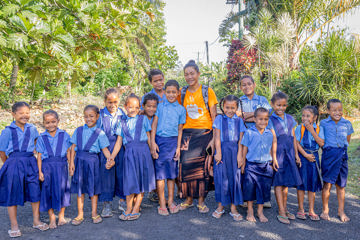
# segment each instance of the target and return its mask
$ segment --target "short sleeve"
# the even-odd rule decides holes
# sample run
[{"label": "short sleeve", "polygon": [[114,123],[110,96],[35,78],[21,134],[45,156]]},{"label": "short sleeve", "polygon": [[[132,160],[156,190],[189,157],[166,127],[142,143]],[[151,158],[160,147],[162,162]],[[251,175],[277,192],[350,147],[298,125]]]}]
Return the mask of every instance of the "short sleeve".
[{"label": "short sleeve", "polygon": [[2,131],[2,132],[0,136],[0,151],[1,151],[5,152],[7,149],[11,138],[11,134],[10,129],[6,128]]},{"label": "short sleeve", "polygon": [[272,121],[269,119],[267,127],[269,129],[274,129],[274,127]]},{"label": "short sleeve", "polygon": [[216,129],[221,129],[221,125],[222,123],[221,119],[222,117],[223,116],[219,115],[217,116],[216,117],[214,123],[213,121],[213,125],[212,127]]},{"label": "short sleeve", "polygon": [[295,130],[295,136],[297,141],[300,142],[301,136],[301,125],[298,125]]},{"label": "short sleeve", "polygon": [[77,133],[78,129],[76,129],[73,134],[70,140],[70,143],[73,144],[77,145]]},{"label": "short sleeve", "polygon": [[272,109],[267,99],[263,96],[260,97],[261,107],[262,107],[266,108],[269,112],[270,113]]},{"label": "short sleeve", "polygon": [[240,118],[239,125],[240,134],[241,132],[245,132],[246,131],[246,127],[245,126],[242,118]]},{"label": "short sleeve", "polygon": [[38,138],[38,139],[36,143],[36,151],[42,154],[45,152],[45,147],[42,137]]},{"label": "short sleeve", "polygon": [[249,142],[250,138],[249,140],[250,136],[249,131],[245,131],[244,135],[242,139],[241,144],[247,147],[249,146]]},{"label": "short sleeve", "polygon": [[321,127],[325,128],[325,125],[324,120],[321,120],[320,123],[320,127]]},{"label": "short sleeve", "polygon": [[39,137],[39,133],[34,125],[33,127],[32,125],[31,130],[31,134],[35,140],[36,139]]},{"label": "short sleeve", "polygon": [[352,135],[350,134],[354,133],[354,130],[352,125],[350,121],[347,121],[347,135]]},{"label": "short sleeve", "polygon": [[319,126],[320,130],[319,131],[319,136],[321,139],[325,139],[324,130],[325,129],[321,126]]},{"label": "short sleeve", "polygon": [[71,145],[72,145],[70,139],[70,135],[66,132],[64,132],[64,142],[67,150]]},{"label": "short sleeve", "polygon": [[147,117],[144,117],[143,126],[143,127],[145,130],[145,132],[147,132],[151,131],[151,126],[149,121]]},{"label": "short sleeve", "polygon": [[293,123],[291,127],[292,129],[296,127],[298,125],[295,119],[291,116],[292,120]]},{"label": "short sleeve", "polygon": [[211,107],[217,104],[218,103],[215,93],[212,88],[208,88],[208,103],[209,107]]},{"label": "short sleeve", "polygon": [[142,96],[141,100],[140,109],[143,110],[143,106],[144,98],[146,94]]},{"label": "short sleeve", "polygon": [[105,133],[104,131],[101,131],[98,137],[99,143],[100,150],[101,149],[105,149],[104,148],[109,146],[110,144],[108,138]]},{"label": "short sleeve", "polygon": [[184,107],[182,105],[181,107],[181,111],[179,120],[179,124],[185,124],[186,122],[186,111]]}]

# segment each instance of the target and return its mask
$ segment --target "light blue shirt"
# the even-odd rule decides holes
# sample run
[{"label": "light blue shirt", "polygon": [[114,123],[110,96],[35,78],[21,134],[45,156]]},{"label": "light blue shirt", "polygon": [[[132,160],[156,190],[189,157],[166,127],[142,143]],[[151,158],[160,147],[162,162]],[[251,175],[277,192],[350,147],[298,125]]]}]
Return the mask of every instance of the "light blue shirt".
[{"label": "light blue shirt", "polygon": [[343,118],[341,118],[339,122],[337,124],[332,120],[330,116],[329,117],[325,119],[320,122],[320,126],[324,128],[325,143],[324,148],[329,147],[336,147],[334,148],[342,147],[350,145],[349,144],[347,140],[347,136],[352,134],[354,131],[351,122]]},{"label": "light blue shirt", "polygon": [[[31,124],[27,123],[26,123],[24,127],[24,131],[14,123],[16,122],[14,120],[10,125],[10,127],[12,127],[16,128],[17,135],[18,137],[19,147],[19,151],[21,151],[21,149],[25,134],[28,128],[30,128],[30,138],[29,143],[27,148],[27,152],[33,152],[35,148],[35,140],[38,138],[39,134],[35,126]],[[9,128],[5,128],[2,132],[0,138],[0,151],[3,151],[8,156],[14,151],[13,147],[12,136],[11,130]]]},{"label": "light blue shirt", "polygon": [[164,97],[162,97],[156,93],[155,89],[153,88],[151,91],[145,94],[144,95],[141,100],[141,110],[143,110],[143,107],[142,106],[144,101],[144,97],[148,94],[152,93],[156,95],[158,97],[159,103],[166,102],[167,102],[167,99],[164,91],[163,96]]},{"label": "light blue shirt", "polygon": [[248,151],[246,157],[247,161],[252,162],[260,163],[264,163],[272,160],[272,158],[270,152],[272,145],[273,139],[273,135],[271,131],[270,131],[267,127],[261,135],[259,131],[258,130],[255,126],[246,130],[242,139],[241,144],[247,147]]},{"label": "light blue shirt", "polygon": [[[295,130],[295,136],[297,140],[298,141],[299,141],[301,146],[303,146],[304,136],[302,140],[301,137],[301,128],[303,124],[299,125],[298,125]],[[312,141],[316,141],[315,140],[311,133],[309,131],[308,136],[308,142],[309,142],[311,147],[315,147],[311,145]],[[324,139],[324,131],[323,127],[319,126],[320,130],[319,133],[319,137],[322,139]],[[313,126],[316,133],[316,127],[317,129],[316,123],[313,123]],[[315,149],[319,149],[319,145],[316,143]],[[306,128],[305,131],[307,131]],[[301,142],[300,140],[301,138]]]},{"label": "light blue shirt", "polygon": [[55,156],[60,132],[64,132],[64,136],[61,153],[61,157],[65,157],[67,153],[68,148],[71,146],[69,134],[66,131],[59,129],[56,132],[55,136],[53,137],[46,131],[40,134],[40,136],[37,141],[36,146],[36,148],[37,152],[41,153],[41,156],[42,160],[48,158],[49,156],[44,142],[42,136],[48,136],[49,142],[54,155]]},{"label": "light blue shirt", "polygon": [[155,114],[158,118],[158,123],[156,133],[156,135],[163,137],[169,137],[178,136],[178,126],[181,124],[185,124],[186,120],[186,109],[176,101],[170,104],[167,100],[167,102],[163,102],[158,105],[157,110]]},{"label": "light blue shirt", "polygon": [[[94,143],[91,147],[89,151],[89,152],[94,153],[99,153],[101,150],[110,145],[109,141],[105,133],[101,130],[100,134],[99,135]],[[82,150],[86,144],[93,133],[97,127],[95,126],[91,128],[88,127],[86,123],[83,127],[82,142]],[[71,144],[76,144],[77,146],[77,135],[78,127],[74,132],[70,140]],[[78,149],[76,145],[75,150],[76,152]]]},{"label": "light blue shirt", "polygon": [[[284,118],[279,117],[275,112],[271,115],[273,116],[278,120],[279,120],[280,123],[285,133],[288,134],[288,124],[286,115],[289,115],[285,113],[284,116]],[[269,118],[268,126],[266,126],[270,129],[274,129],[274,126],[271,120]],[[297,124],[295,120],[293,118],[293,123],[291,127],[292,130]],[[278,135],[278,134],[275,128],[276,135]],[[291,116],[290,116],[291,118],[293,117]]]},{"label": "light blue shirt", "polygon": [[[240,119],[238,128],[239,130],[239,135],[236,135],[235,137],[235,125],[236,119],[238,119],[239,118],[236,114],[231,118],[230,118],[225,115],[225,119],[226,117],[228,122],[228,127],[229,141],[234,141],[238,142],[239,140],[240,134],[241,132],[245,132],[246,129],[243,122],[242,118],[240,118]],[[221,142],[223,142],[223,130],[222,123],[224,116],[222,115],[218,115],[215,119],[214,123],[213,124],[213,128],[219,129],[221,133],[220,135],[221,137]]]},{"label": "light blue shirt", "polygon": [[[150,131],[151,131],[151,126],[149,121],[147,117],[145,116],[144,115],[142,126],[140,141],[147,141],[148,139],[148,138],[146,133]],[[139,118],[139,115],[138,115],[134,117],[129,117],[127,116],[126,124],[129,130],[129,133],[133,139],[134,139],[136,127],[136,123],[138,118]],[[118,128],[116,134],[117,135],[121,136],[123,139],[123,145],[127,145],[127,141],[125,137],[123,132],[122,127],[120,128]]]},{"label": "light blue shirt", "polygon": [[[120,118],[118,121],[118,116],[120,116],[124,115],[124,113],[119,107],[115,115],[114,117],[111,113],[110,113],[106,107],[103,109],[104,115],[104,117],[109,118],[110,118],[111,131],[111,135],[115,135],[116,131],[116,130],[120,125]],[[104,131],[103,120],[101,113],[96,125],[98,127],[96,128],[100,128]]]},{"label": "light blue shirt", "polygon": [[[253,98],[251,100],[245,95],[241,96],[240,99],[242,101],[243,109],[244,112],[255,112],[256,109],[260,107],[263,107],[269,111],[269,115],[270,115],[271,109],[271,107],[267,99],[263,96],[261,96],[254,94]],[[246,122],[246,126],[249,128],[256,125],[255,124],[254,122],[253,122]],[[237,110],[241,110],[241,107],[239,103],[239,109]]]}]

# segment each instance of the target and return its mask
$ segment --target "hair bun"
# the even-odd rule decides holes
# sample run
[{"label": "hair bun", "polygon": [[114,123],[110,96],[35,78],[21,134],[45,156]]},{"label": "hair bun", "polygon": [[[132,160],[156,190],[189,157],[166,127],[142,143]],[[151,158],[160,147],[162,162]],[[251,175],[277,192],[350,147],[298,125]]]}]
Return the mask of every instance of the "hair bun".
[{"label": "hair bun", "polygon": [[195,60],[190,60],[189,59],[188,64],[196,64]]}]

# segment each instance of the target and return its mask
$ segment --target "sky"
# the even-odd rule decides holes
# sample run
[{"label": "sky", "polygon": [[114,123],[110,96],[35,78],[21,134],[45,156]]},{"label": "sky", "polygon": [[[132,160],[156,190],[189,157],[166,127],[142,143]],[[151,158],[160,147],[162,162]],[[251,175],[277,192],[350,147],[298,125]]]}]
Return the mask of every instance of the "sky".
[{"label": "sky", "polygon": [[[218,37],[218,27],[232,9],[232,5],[226,5],[226,0],[163,0],[166,4],[164,11],[167,31],[167,44],[175,46],[178,52],[180,61],[185,65],[188,60],[193,59],[197,61],[198,57],[201,62],[206,63],[205,41],[209,42],[209,56],[210,62],[226,61],[227,52],[227,48],[223,47],[222,44],[217,41]],[[341,18],[333,23],[334,26],[347,27],[350,33],[360,33],[360,9],[356,9],[349,14]],[[237,11],[237,6],[235,6],[233,11]]]}]

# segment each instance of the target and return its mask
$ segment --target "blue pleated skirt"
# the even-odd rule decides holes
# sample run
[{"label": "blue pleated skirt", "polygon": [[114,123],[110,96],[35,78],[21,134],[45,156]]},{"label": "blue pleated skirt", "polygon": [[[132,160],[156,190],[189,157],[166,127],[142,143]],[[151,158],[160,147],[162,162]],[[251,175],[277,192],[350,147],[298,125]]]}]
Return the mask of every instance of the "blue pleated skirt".
[{"label": "blue pleated skirt", "polygon": [[174,158],[176,151],[177,145],[177,141],[178,137],[177,136],[173,137],[164,137],[156,136],[155,140],[159,148],[159,158],[155,160],[154,160],[156,180],[173,179],[177,178],[178,172],[178,161],[175,161]]},{"label": "blue pleated skirt", "polygon": [[321,163],[321,167],[323,179],[324,182],[327,182],[332,184],[336,184],[341,187],[346,187],[347,182],[348,170],[348,164],[347,160],[348,160],[347,147],[341,148],[328,147],[323,149],[322,159]]},{"label": "blue pleated skirt", "polygon": [[[314,192],[318,192],[322,190],[322,187],[320,177],[315,162],[311,162],[306,159],[302,154],[298,154],[301,160],[301,167],[299,168],[299,172],[302,180],[302,184],[296,188],[299,190]],[[314,154],[316,161],[320,167],[318,152],[314,152],[310,154]]]}]

